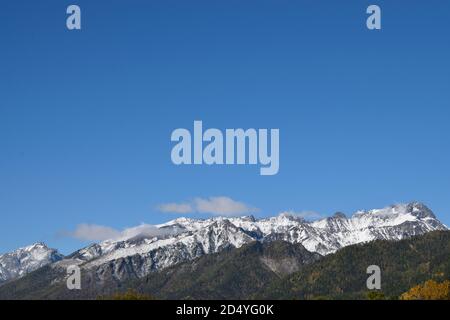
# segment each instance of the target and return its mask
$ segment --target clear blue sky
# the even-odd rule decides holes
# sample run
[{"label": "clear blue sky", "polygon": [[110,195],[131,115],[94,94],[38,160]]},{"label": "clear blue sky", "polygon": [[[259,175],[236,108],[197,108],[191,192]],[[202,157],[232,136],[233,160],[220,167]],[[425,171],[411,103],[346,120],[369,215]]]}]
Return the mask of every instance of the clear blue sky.
[{"label": "clear blue sky", "polygon": [[[79,241],[58,235],[65,230],[72,230],[80,223],[98,224],[120,229],[142,223],[160,223],[178,216],[159,212],[154,208],[161,203],[185,201],[195,197],[226,196],[261,209],[259,216],[273,215],[284,210],[313,210],[328,216],[338,210],[348,213],[413,200],[425,202],[445,224],[450,225],[450,60],[449,21],[450,3],[446,1],[360,1],[171,0],[145,1],[2,1],[0,19],[0,253],[39,241],[44,241],[66,253],[83,245]],[[170,133],[177,127],[191,128],[194,120],[203,120],[205,127],[230,128],[280,128],[280,174],[270,177],[259,176],[259,167],[175,167],[170,161]],[[366,6],[379,3],[383,11],[381,32],[365,29]],[[68,31],[65,25],[66,7],[74,2],[82,8],[82,31]]]}]

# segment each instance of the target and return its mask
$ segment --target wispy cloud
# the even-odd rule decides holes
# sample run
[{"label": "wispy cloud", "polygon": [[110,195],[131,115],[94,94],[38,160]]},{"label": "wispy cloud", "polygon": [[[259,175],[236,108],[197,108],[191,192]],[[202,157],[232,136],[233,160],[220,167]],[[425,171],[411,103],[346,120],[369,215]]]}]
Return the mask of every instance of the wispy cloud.
[{"label": "wispy cloud", "polygon": [[79,224],[73,232],[66,232],[65,234],[71,237],[84,241],[99,241],[107,239],[114,238],[120,236],[120,232],[110,227],[92,224]]},{"label": "wispy cloud", "polygon": [[249,206],[242,202],[236,201],[230,198],[226,197],[211,197],[206,199],[200,198],[195,198],[194,202],[197,212],[202,213],[209,213],[215,215],[231,216],[238,215],[253,213],[258,211],[258,209]]},{"label": "wispy cloud", "polygon": [[191,201],[182,203],[168,203],[159,205],[158,208],[161,212],[176,213],[186,214],[191,213],[199,213],[210,214],[218,216],[236,216],[254,213],[259,211],[259,209],[250,206],[242,202],[237,201],[225,196],[219,196],[221,197],[196,198]]},{"label": "wispy cloud", "polygon": [[181,204],[175,203],[168,203],[166,204],[162,204],[158,206],[158,210],[162,212],[184,214],[191,213],[195,211],[191,204],[187,203],[179,203]]},{"label": "wispy cloud", "polygon": [[177,233],[181,231],[176,228],[159,228],[153,225],[143,224],[133,227],[124,229],[120,231],[110,227],[92,224],[80,224],[71,232],[65,232],[64,235],[83,241],[93,241],[116,240],[124,240],[140,236],[153,237],[163,236]]},{"label": "wispy cloud", "polygon": [[[110,227],[102,225],[84,223],[77,226],[73,231],[60,233],[63,235],[83,241],[93,241],[116,240],[128,239],[140,236],[151,237],[165,236],[182,232],[175,227],[171,228],[159,228],[155,225],[143,224],[133,227],[120,230]],[[228,197],[223,197],[196,198],[188,202],[180,203],[168,203],[159,205],[157,209],[162,212],[182,214],[196,213],[209,214],[220,216],[237,216],[254,213],[260,210],[250,206],[242,202],[236,201]]]}]

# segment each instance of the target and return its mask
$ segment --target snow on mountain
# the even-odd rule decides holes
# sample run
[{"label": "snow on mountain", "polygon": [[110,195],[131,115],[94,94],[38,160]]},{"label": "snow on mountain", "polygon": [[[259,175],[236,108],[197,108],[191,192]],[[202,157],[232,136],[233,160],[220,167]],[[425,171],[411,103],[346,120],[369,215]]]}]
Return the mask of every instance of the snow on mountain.
[{"label": "snow on mountain", "polygon": [[[203,255],[219,252],[227,248],[237,248],[255,240],[254,238],[225,218],[215,218],[206,220],[178,219],[156,227],[176,230],[178,233],[169,233],[170,235],[148,238],[136,236],[130,239],[116,241],[110,240],[81,249],[68,257],[73,263],[82,264],[84,268],[93,269],[98,269],[99,277],[104,273],[104,269],[110,268],[110,261],[114,262],[113,272],[120,273],[115,276],[121,278],[129,273],[142,277],[151,271],[162,269],[181,262],[194,259]],[[67,265],[66,260],[56,266]]]},{"label": "snow on mountain", "polygon": [[56,250],[48,248],[44,243],[37,243],[30,246],[18,249],[14,251],[0,256],[0,283],[6,281],[20,277],[43,266],[63,259],[63,255],[59,254]]},{"label": "snow on mountain", "polygon": [[216,253],[228,248],[238,248],[252,241],[267,241],[282,240],[303,245],[307,250],[325,255],[332,253],[346,246],[378,239],[398,240],[436,230],[443,230],[447,229],[424,204],[417,202],[395,205],[386,208],[367,211],[357,211],[350,219],[340,212],[331,217],[317,221],[311,222],[289,214],[282,214],[269,218],[256,220],[253,216],[228,218],[224,217],[216,217],[204,220],[181,218],[156,226],[158,228],[166,230],[165,235],[156,237],[135,236],[129,239],[109,240],[81,249],[68,257],[85,268],[96,270],[99,276],[111,271],[114,277],[121,279],[131,273],[136,276],[143,276],[152,271],[162,269],[184,261],[191,260],[206,254]]},{"label": "snow on mountain", "polygon": [[[312,222],[285,213],[274,217],[256,220],[253,216],[243,217],[216,217],[204,220],[181,218],[156,226],[160,231],[156,237],[148,234],[133,234],[129,237],[104,241],[78,250],[63,260],[52,265],[56,268],[64,268],[69,265],[76,264],[95,273],[100,281],[111,276],[119,280],[129,277],[141,277],[153,271],[163,269],[182,262],[192,260],[203,255],[216,253],[229,248],[238,248],[252,241],[267,241],[282,240],[292,243],[300,243],[309,251],[325,255],[332,253],[346,246],[378,239],[397,240],[426,233],[430,231],[447,229],[424,204],[417,202],[395,205],[386,208],[367,211],[357,211],[350,219],[340,212],[328,218]],[[31,268],[22,268],[21,274],[32,270],[35,265]],[[10,268],[0,265],[3,273]],[[44,258],[42,264],[49,263]],[[14,264],[11,270],[17,269]]]}]

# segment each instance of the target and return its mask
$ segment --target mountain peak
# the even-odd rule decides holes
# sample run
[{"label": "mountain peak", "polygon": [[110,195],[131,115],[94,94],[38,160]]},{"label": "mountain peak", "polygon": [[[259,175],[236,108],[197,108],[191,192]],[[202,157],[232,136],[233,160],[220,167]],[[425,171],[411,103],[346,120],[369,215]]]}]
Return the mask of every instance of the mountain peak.
[{"label": "mountain peak", "polygon": [[33,244],[19,249],[17,250],[29,250],[44,249],[48,249],[48,246],[43,242],[37,242]]},{"label": "mountain peak", "polygon": [[395,217],[403,215],[411,215],[418,218],[431,218],[436,219],[436,216],[434,214],[427,206],[420,202],[415,201],[408,203],[400,203],[391,205],[380,209],[364,210],[358,211],[353,215],[357,217],[364,216],[370,216],[388,219],[392,217]]},{"label": "mountain peak", "polygon": [[337,212],[332,216],[333,218],[342,219],[347,219],[347,217],[345,213],[341,212],[337,211],[339,212]]},{"label": "mountain peak", "polygon": [[292,212],[281,212],[276,218],[281,221],[290,221],[303,223],[305,220],[304,218]]},{"label": "mountain peak", "polygon": [[243,221],[256,222],[256,218],[252,215],[247,215],[249,216],[243,216],[239,218],[243,220]]},{"label": "mountain peak", "polygon": [[41,267],[46,265],[63,259],[63,256],[57,250],[49,248],[44,242],[38,242],[33,244],[2,255],[0,255],[0,283],[4,281],[20,277]]},{"label": "mountain peak", "polygon": [[424,204],[420,202],[416,201],[407,204],[407,211],[411,213],[413,215],[419,218],[431,218],[436,219],[436,217],[432,210],[430,209]]}]

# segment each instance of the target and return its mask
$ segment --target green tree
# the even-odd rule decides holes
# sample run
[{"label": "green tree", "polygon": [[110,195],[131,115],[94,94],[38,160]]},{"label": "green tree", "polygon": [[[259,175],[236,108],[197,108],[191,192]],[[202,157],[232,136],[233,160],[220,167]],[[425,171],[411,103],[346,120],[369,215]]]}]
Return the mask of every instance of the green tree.
[{"label": "green tree", "polygon": [[367,299],[370,300],[385,300],[386,298],[383,292],[379,291],[371,291],[367,293]]}]

